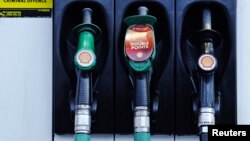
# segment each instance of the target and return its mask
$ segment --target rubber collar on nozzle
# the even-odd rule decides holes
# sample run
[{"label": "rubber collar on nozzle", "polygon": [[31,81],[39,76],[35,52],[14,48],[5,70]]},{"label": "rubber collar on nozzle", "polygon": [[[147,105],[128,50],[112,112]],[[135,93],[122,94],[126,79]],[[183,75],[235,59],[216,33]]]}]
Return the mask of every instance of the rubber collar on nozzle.
[{"label": "rubber collar on nozzle", "polygon": [[101,29],[96,25],[92,23],[92,13],[93,13],[92,9],[88,8],[84,8],[82,11],[82,21],[83,21],[82,23],[78,25],[73,28],[72,33],[73,39],[77,41],[78,39],[79,34],[84,31],[88,31],[92,33],[94,35],[95,39],[96,42],[101,37],[102,33]]},{"label": "rubber collar on nozzle", "polygon": [[189,37],[188,41],[195,47],[200,47],[202,43],[211,42],[212,42],[214,47],[216,48],[217,47],[221,44],[222,40],[221,34],[218,32],[212,29],[212,20],[211,13],[210,9],[205,9],[203,10],[202,19],[202,27],[203,29],[197,32],[193,35],[190,37]]}]

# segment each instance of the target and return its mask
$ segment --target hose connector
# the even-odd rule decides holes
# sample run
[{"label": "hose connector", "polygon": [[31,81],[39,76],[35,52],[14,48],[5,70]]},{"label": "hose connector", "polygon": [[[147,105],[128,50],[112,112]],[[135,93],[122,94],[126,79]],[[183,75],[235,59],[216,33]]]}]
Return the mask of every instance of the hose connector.
[{"label": "hose connector", "polygon": [[198,126],[200,127],[210,125],[214,125],[215,123],[215,112],[214,108],[208,107],[204,107],[200,108],[200,109],[198,121]]},{"label": "hose connector", "polygon": [[150,130],[150,124],[149,111],[148,107],[144,106],[137,106],[139,107],[135,107],[134,112],[134,132],[149,132]]},{"label": "hose connector", "polygon": [[77,105],[75,113],[75,133],[86,133],[86,134],[90,133],[91,123],[91,119],[90,106],[88,105]]}]

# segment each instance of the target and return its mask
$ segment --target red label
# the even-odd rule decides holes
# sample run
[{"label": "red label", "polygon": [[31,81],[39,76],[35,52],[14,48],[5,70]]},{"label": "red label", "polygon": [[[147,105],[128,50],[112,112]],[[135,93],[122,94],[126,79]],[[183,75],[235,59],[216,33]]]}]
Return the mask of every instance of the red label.
[{"label": "red label", "polygon": [[129,28],[127,31],[125,39],[125,51],[127,55],[131,60],[136,61],[144,61],[146,60],[152,55],[154,47],[154,37],[152,27],[151,27],[147,25],[137,25]]}]

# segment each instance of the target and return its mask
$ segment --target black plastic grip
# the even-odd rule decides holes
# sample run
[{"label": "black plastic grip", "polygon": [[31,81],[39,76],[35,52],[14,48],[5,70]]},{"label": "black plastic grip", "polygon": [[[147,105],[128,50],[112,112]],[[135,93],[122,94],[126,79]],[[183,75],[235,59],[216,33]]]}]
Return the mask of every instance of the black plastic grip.
[{"label": "black plastic grip", "polygon": [[88,74],[82,75],[81,74],[79,75],[78,76],[77,88],[76,93],[76,104],[79,105],[89,105],[90,103],[90,79]]},{"label": "black plastic grip", "polygon": [[135,103],[135,106],[148,106],[149,104],[149,89],[147,83],[147,79],[146,75],[140,75],[139,77],[138,75],[135,81],[135,101],[134,99]]}]

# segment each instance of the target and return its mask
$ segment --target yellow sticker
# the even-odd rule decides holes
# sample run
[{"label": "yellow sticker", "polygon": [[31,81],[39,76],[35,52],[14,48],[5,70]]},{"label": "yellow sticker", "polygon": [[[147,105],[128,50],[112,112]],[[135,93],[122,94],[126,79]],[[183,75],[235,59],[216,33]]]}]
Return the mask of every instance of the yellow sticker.
[{"label": "yellow sticker", "polygon": [[31,9],[42,8],[52,8],[53,4],[53,0],[0,0],[0,8],[18,9],[27,8]]}]

